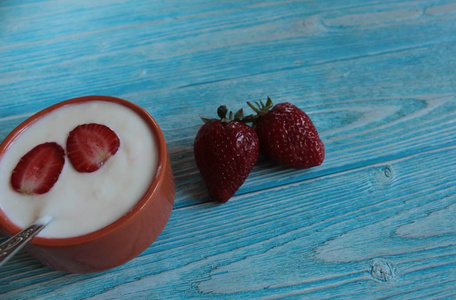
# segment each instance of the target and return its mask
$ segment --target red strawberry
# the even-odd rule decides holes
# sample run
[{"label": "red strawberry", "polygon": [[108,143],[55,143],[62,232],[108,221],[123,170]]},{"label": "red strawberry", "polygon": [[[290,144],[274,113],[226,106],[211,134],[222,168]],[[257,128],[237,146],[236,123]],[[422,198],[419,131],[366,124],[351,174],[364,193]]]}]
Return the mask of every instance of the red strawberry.
[{"label": "red strawberry", "polygon": [[194,154],[197,166],[203,177],[212,199],[224,203],[236,192],[246,179],[257,160],[259,152],[259,145],[258,138],[253,128],[250,127],[241,122],[242,116],[242,109],[236,114],[233,121],[231,111],[229,118],[226,118],[227,109],[224,105],[217,110],[221,120],[209,119],[202,119],[206,122],[197,133],[194,144]]},{"label": "red strawberry", "polygon": [[256,107],[249,103],[248,104],[251,108],[255,110],[259,116],[255,123],[255,127],[260,143],[260,152],[266,157],[282,165],[294,168],[303,169],[321,165],[325,156],[324,144],[319,137],[317,130],[308,116],[302,110],[290,103],[281,103],[276,105],[269,111],[272,106],[272,102],[269,98],[265,106],[262,102]]},{"label": "red strawberry", "polygon": [[22,157],[12,172],[11,178],[10,182],[14,190],[22,194],[43,194],[48,192],[54,185],[58,179],[64,165],[65,161],[64,157],[65,153],[62,147],[58,144],[54,142],[39,144]]},{"label": "red strawberry", "polygon": [[68,137],[66,146],[68,157],[73,166],[77,171],[89,173],[98,170],[110,157],[116,153],[120,145],[120,141],[115,132],[108,127],[104,125],[93,123],[79,125],[70,132]]}]

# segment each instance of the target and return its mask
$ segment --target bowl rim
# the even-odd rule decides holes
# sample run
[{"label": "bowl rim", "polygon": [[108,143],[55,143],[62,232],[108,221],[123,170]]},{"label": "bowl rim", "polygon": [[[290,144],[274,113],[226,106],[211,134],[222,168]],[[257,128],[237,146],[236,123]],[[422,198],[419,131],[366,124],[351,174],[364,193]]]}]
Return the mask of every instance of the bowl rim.
[{"label": "bowl rim", "polygon": [[[153,195],[160,184],[164,179],[167,161],[166,143],[162,132],[158,124],[146,110],[139,106],[131,102],[121,98],[102,95],[89,95],[62,101],[52,105],[36,113],[21,123],[12,131],[7,136],[0,145],[0,160],[13,142],[19,135],[35,122],[53,111],[67,105],[77,104],[95,101],[101,101],[114,103],[122,105],[132,110],[140,116],[146,123],[150,129],[156,141],[157,150],[157,162],[156,171],[151,183],[145,193],[132,209],[112,223],[98,230],[82,235],[64,238],[56,238],[34,237],[30,243],[36,246],[55,247],[62,247],[78,245],[88,243],[105,237],[124,226],[133,220],[135,216],[143,209],[147,202],[153,200]],[[9,220],[0,206],[0,226],[8,234],[12,236],[22,230],[22,229]]]}]

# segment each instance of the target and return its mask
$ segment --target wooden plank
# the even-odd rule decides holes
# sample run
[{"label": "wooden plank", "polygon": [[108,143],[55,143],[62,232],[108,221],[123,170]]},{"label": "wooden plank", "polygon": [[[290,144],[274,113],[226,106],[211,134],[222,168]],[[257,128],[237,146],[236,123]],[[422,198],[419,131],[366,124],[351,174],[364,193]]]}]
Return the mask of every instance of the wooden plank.
[{"label": "wooden plank", "polygon": [[[85,1],[66,1],[35,1],[21,5],[19,1],[14,1],[15,5],[8,6],[8,1],[2,1],[0,9],[7,18],[5,23],[12,21],[14,26],[7,27],[9,35],[1,42],[3,46],[16,46],[51,39],[68,37],[74,34],[82,34],[96,32],[112,28],[117,29],[125,27],[139,26],[149,23],[157,24],[185,20],[189,28],[175,33],[184,33],[190,30],[204,32],[209,28],[223,28],[227,29],[228,25],[242,26],[247,22],[258,23],[267,22],[270,17],[275,15],[283,17],[283,13],[292,14],[299,12],[308,15],[328,11],[335,11],[390,3],[394,1],[384,1],[372,0],[360,2],[335,2],[329,6],[322,2],[284,1],[266,1],[262,0],[242,1],[182,1],[170,0],[165,3],[161,1],[145,1],[135,0],[126,2],[122,0],[110,1],[105,0],[93,2]],[[192,27],[199,23],[191,19],[206,19],[199,27]],[[260,14],[264,19],[257,19]],[[230,22],[220,22],[225,20]]]},{"label": "wooden plank", "polygon": [[[147,24],[142,27],[113,28],[105,32],[93,32],[85,35],[47,41],[39,44],[21,45],[19,49],[6,48],[1,51],[2,89],[2,99],[11,99],[17,105],[8,107],[10,114],[31,112],[56,101],[85,94],[106,94],[122,96],[143,91],[153,96],[157,90],[166,90],[220,81],[229,81],[237,78],[297,69],[304,69],[313,65],[380,54],[455,41],[455,23],[448,21],[452,12],[435,17],[424,13],[413,18],[406,17],[418,8],[423,12],[428,2],[411,3],[406,2],[393,9],[386,4],[326,11],[310,15],[301,2],[289,4],[277,5],[273,10],[255,6],[240,13],[225,14],[223,9],[217,14],[173,21],[169,24]],[[345,26],[340,15],[370,15],[373,11],[389,9],[388,12],[404,15],[400,31],[395,30],[398,24],[385,19],[379,23]]]},{"label": "wooden plank", "polygon": [[[456,154],[455,1],[342,1],[329,4],[324,1],[109,1],[23,1],[0,2],[0,140],[30,114],[58,101],[86,94],[107,94],[127,98],[146,108],[162,126],[170,151],[177,187],[177,200],[170,222],[156,243],[136,259],[118,268],[98,274],[80,275],[63,274],[43,267],[26,253],[21,253],[0,272],[0,299],[12,299],[33,297],[47,298],[221,298],[232,299],[284,297],[288,299],[329,298],[455,298],[456,227],[456,205],[454,177]],[[249,178],[230,202],[224,205],[210,203],[192,157],[193,139],[200,125],[199,115],[213,115],[218,104],[227,104],[235,110],[247,100],[263,99],[268,95],[277,101],[291,101],[308,112],[319,130],[327,148],[327,159],[321,167],[302,171],[280,168],[261,159]]]},{"label": "wooden plank", "polygon": [[456,146],[444,148],[334,175],[239,196],[224,205],[205,204],[174,210],[170,222],[156,243],[136,259],[116,269],[96,275],[66,275],[43,268],[32,271],[17,259],[0,272],[17,272],[17,281],[5,275],[1,287],[3,299],[22,298],[32,292],[43,299],[70,296],[78,298],[149,297],[246,298],[307,297],[320,298],[341,296],[346,298],[368,294],[372,297],[392,297],[398,299],[437,293],[456,294],[456,243],[456,207],[454,165],[456,161]]},{"label": "wooden plank", "polygon": [[[280,168],[262,160],[238,193],[241,194],[272,186],[286,184],[383,161],[391,157],[400,157],[454,144],[456,137],[455,123],[456,101],[452,95],[456,89],[455,60],[446,60],[456,51],[456,44],[431,47],[337,62],[284,72],[275,73],[210,84],[204,87],[204,94],[199,86],[182,89],[157,91],[157,96],[151,91],[134,93],[126,97],[145,107],[157,120],[162,127],[167,140],[177,184],[177,207],[185,206],[207,201],[207,195],[194,163],[192,151],[193,140],[200,125],[199,112],[207,116],[214,115],[216,104],[208,104],[208,99],[218,99],[217,103],[224,103],[226,95],[233,95],[234,99],[227,99],[229,107],[238,108],[245,102],[239,100],[244,92],[254,99],[253,95],[264,96],[265,90],[270,89],[272,98],[293,102],[308,112],[318,128],[327,148],[327,157],[323,166],[311,170],[299,171]],[[26,117],[15,118],[0,119],[0,137],[2,138]],[[404,55],[415,57],[414,61],[401,62]],[[20,104],[10,102],[11,106],[21,110]],[[413,92],[403,86],[415,86]],[[11,111],[10,106],[4,105],[5,109]],[[272,81],[276,83],[273,87],[268,84]],[[37,100],[32,105],[40,105]],[[355,95],[360,98],[351,99]],[[177,99],[192,99],[182,101]]]},{"label": "wooden plank", "polygon": [[[77,2],[71,1],[52,1],[24,6],[14,6],[3,10],[8,17],[7,21],[13,21],[19,23],[14,27],[7,27],[11,34],[2,41],[2,46],[11,46],[16,47],[24,42],[29,43],[51,39],[60,39],[76,34],[81,35],[113,29],[120,29],[130,27],[136,27],[144,25],[158,25],[175,21],[184,21],[191,26],[187,29],[174,31],[173,35],[180,34],[197,29],[203,32],[207,30],[207,26],[224,28],[234,24],[244,24],[250,16],[250,22],[262,22],[251,17],[253,13],[265,13],[264,17],[285,12],[293,13],[289,6],[308,8],[309,4],[292,1],[250,1],[246,2],[220,1],[213,2],[201,1],[184,2],[180,1],[170,1],[165,3],[161,1],[103,1],[92,2],[84,1]],[[336,3],[331,7],[319,5],[323,10],[341,9],[354,6],[353,4],[343,3]],[[220,19],[224,14],[226,19],[221,22],[214,22],[214,17]],[[192,23],[192,19],[203,19],[201,20]],[[209,17],[208,21],[203,20]]]},{"label": "wooden plank", "polygon": [[[284,178],[288,182],[293,182],[383,160],[387,156],[398,157],[425,150],[454,144],[454,109],[455,101],[452,96],[448,97],[455,88],[454,75],[444,67],[447,63],[442,60],[441,72],[436,81],[425,79],[427,72],[421,73],[423,66],[433,66],[430,61],[433,53],[451,56],[450,52],[444,54],[440,52],[440,46],[433,49],[407,51],[406,53],[417,58],[415,64],[400,65],[407,69],[399,72],[393,71],[403,53],[398,53],[366,58],[362,60],[346,61],[308,68],[304,71],[287,72],[289,76],[280,84],[280,73],[272,75],[214,84],[206,87],[205,93],[221,98],[230,91],[245,91],[260,95],[261,91],[265,89],[264,85],[273,80],[277,81],[276,96],[272,95],[276,99],[283,97],[303,108],[310,114],[326,143],[328,155],[324,165],[315,169],[299,172],[274,167],[266,162],[261,162],[239,193],[253,191],[264,186],[280,184]],[[176,107],[177,119],[171,114],[160,114],[159,107],[150,108],[166,119],[158,120],[164,127],[172,157],[179,185],[178,192],[183,197],[193,196],[196,203],[206,194],[201,194],[199,184],[195,187],[195,178],[190,174],[197,174],[192,157],[192,142],[199,125],[189,127],[179,124],[172,124],[173,120],[189,120],[194,119],[194,108],[188,113],[185,106]],[[419,86],[414,92],[423,93],[412,95],[401,83],[409,79],[409,74],[414,74],[415,78],[408,85]],[[311,78],[311,74],[328,74],[324,86],[312,87],[313,83],[319,85],[319,78],[315,78],[308,83],[305,79]],[[356,86],[356,95],[366,98],[350,99],[353,94],[352,86]],[[201,105],[201,109],[207,111],[206,115],[210,115],[215,107],[205,108]],[[349,79],[339,75],[349,70],[352,72]],[[173,93],[168,99],[179,99],[179,93]],[[377,97],[382,95],[397,95],[397,98]],[[384,74],[378,74],[379,69],[386,70]],[[382,86],[375,86],[374,82],[382,82]],[[247,87],[257,87],[252,91],[247,91]],[[449,92],[446,96],[438,92]],[[306,81],[305,87],[299,84]],[[204,104],[206,98],[199,100]],[[308,92],[307,87],[315,92]],[[378,92],[379,87],[385,91]]]}]

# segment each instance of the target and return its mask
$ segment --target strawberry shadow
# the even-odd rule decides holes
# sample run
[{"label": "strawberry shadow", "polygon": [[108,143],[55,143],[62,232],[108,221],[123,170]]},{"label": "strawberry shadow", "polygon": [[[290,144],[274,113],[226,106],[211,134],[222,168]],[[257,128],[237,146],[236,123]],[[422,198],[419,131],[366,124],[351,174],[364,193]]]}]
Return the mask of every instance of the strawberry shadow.
[{"label": "strawberry shadow", "polygon": [[167,145],[175,182],[175,201],[174,208],[179,208],[204,203],[215,203],[210,198],[203,179],[197,168],[193,152],[193,140],[185,140],[181,141],[172,142]]},{"label": "strawberry shadow", "polygon": [[[209,204],[220,205],[220,203],[212,200],[209,195],[204,181],[196,165],[193,152],[193,138],[186,138],[188,139],[176,140],[168,143],[167,146],[170,158],[175,181],[175,200],[174,209],[200,204],[211,203]],[[265,174],[286,174],[298,172],[307,172],[307,170],[301,170],[293,169],[278,165],[271,161],[260,155],[255,165],[247,179],[234,195],[237,196],[247,194],[258,189],[258,185],[254,183],[257,178],[264,178]]]},{"label": "strawberry shadow", "polygon": [[[193,152],[193,139],[188,139],[179,141],[171,142],[167,145],[175,181],[175,200],[174,209],[200,204],[207,203],[218,205],[222,204],[211,199],[209,195],[204,181],[196,165]],[[256,178],[264,176],[265,173],[289,173],[297,170],[280,166],[260,155],[257,162],[245,182],[233,196],[237,196],[249,193],[256,189],[255,182]]]}]

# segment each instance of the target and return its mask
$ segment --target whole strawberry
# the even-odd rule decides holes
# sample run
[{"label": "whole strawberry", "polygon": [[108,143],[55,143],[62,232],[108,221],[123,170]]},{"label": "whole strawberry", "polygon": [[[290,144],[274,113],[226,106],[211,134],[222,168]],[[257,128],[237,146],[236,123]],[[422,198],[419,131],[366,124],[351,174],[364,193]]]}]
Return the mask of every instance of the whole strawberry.
[{"label": "whole strawberry", "polygon": [[284,166],[300,169],[310,168],[322,164],[325,156],[325,152],[324,145],[320,138],[316,129],[309,117],[300,109],[294,105],[289,103],[280,103],[276,105],[269,111],[273,104],[269,97],[266,104],[260,103],[256,107],[249,103],[247,104],[256,112],[258,116],[254,123],[255,128],[260,142],[260,150],[262,155]]},{"label": "whole strawberry", "polygon": [[238,111],[233,118],[232,112],[226,118],[227,110],[225,106],[221,106],[218,110],[220,120],[212,119],[202,119],[205,123],[197,133],[194,144],[194,155],[197,166],[205,182],[209,192],[210,197],[214,200],[224,203],[236,192],[246,179],[257,160],[259,153],[259,143],[257,135],[254,129],[241,122],[242,118],[242,110]]}]

